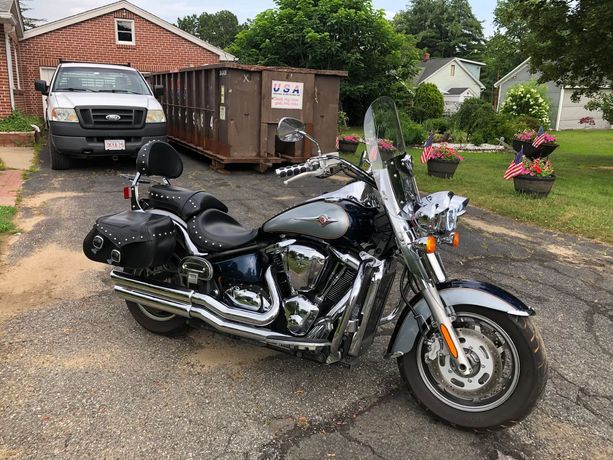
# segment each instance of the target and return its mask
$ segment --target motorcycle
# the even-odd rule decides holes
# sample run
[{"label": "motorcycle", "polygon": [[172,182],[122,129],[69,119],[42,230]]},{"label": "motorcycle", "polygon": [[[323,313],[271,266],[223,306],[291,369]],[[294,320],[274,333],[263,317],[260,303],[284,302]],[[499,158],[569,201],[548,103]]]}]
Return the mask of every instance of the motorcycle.
[{"label": "motorcycle", "polygon": [[[377,99],[368,109],[364,123],[367,171],[339,157],[338,153],[323,154],[300,120],[286,117],[279,122],[276,135],[285,143],[309,139],[319,152],[303,164],[276,169],[276,174],[288,183],[306,177],[326,178],[342,172],[354,180],[338,190],[306,201],[270,218],[258,229],[245,229],[228,212],[227,206],[208,192],[187,190],[170,184],[183,173],[181,158],[171,146],[158,140],[143,146],[136,159],[137,172],[124,192],[131,201],[131,210],[99,218],[82,244],[88,258],[119,267],[111,272],[115,294],[124,299],[136,322],[154,333],[173,334],[194,323],[322,363],[353,363],[368,350],[379,328],[386,323],[396,323],[384,358],[396,358],[403,381],[420,405],[450,425],[478,431],[505,428],[519,422],[531,412],[545,389],[548,365],[542,340],[530,317],[536,313],[509,292],[486,282],[448,278],[437,248],[441,244],[459,245],[458,217],[464,214],[469,200],[447,191],[420,196],[415,179],[412,158],[406,151],[394,101],[385,97]],[[400,303],[386,316],[384,307],[399,272]],[[140,183],[150,183],[148,198],[139,196]],[[151,182],[150,176],[162,176],[161,182]]]}]

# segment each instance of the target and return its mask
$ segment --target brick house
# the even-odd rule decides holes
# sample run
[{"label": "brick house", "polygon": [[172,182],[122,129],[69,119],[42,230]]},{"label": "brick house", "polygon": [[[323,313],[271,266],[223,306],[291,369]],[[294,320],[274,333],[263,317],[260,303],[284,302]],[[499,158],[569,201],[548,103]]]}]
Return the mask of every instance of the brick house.
[{"label": "brick house", "polygon": [[0,118],[9,115],[13,109],[32,114],[42,115],[42,96],[34,90],[34,80],[39,79],[49,80],[60,60],[124,64],[129,64],[144,73],[173,70],[188,67],[234,60],[233,56],[221,49],[199,39],[152,14],[126,1],[120,1],[42,25],[33,29],[24,30],[19,4],[19,0],[0,0],[0,21],[4,28],[4,52],[0,50]]}]

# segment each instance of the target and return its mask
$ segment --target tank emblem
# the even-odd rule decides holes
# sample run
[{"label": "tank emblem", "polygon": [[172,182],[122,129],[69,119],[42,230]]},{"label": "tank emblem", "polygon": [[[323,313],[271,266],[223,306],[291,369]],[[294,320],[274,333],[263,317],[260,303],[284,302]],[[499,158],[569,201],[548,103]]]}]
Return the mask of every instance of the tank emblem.
[{"label": "tank emblem", "polygon": [[295,218],[292,220],[307,221],[314,221],[320,224],[321,227],[325,227],[330,224],[337,222],[338,222],[338,220],[330,218],[330,217],[324,214],[317,217],[305,217]]}]

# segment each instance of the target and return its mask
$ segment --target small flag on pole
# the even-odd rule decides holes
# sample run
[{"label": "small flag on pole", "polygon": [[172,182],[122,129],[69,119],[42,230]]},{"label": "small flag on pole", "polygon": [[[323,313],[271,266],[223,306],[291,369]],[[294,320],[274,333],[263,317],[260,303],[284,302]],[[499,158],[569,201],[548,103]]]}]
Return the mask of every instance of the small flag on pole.
[{"label": "small flag on pole", "polygon": [[339,150],[340,144],[339,137],[337,134],[336,139],[335,146],[337,151]]},{"label": "small flag on pole", "polygon": [[427,163],[430,157],[431,152],[433,148],[433,140],[434,136],[432,132],[431,132],[427,140],[424,145],[424,148],[420,157],[420,162],[423,163]]},{"label": "small flag on pole", "polygon": [[541,126],[538,131],[536,136],[532,144],[533,148],[538,148],[545,142],[545,138],[546,134],[544,128]]},{"label": "small flag on pole", "polygon": [[508,167],[503,176],[505,180],[509,180],[514,177],[518,175],[522,172],[523,168],[522,158],[524,154],[523,146]]}]

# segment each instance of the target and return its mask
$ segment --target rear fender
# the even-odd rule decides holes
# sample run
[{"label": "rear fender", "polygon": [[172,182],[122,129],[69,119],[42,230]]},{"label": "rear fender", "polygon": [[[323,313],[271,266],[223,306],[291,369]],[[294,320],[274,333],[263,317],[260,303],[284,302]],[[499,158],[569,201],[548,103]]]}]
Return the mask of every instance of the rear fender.
[{"label": "rear fender", "polygon": [[[461,305],[472,305],[499,311],[518,316],[530,316],[535,314],[534,310],[527,306],[513,295],[498,287],[488,283],[470,280],[452,280],[436,285],[442,299],[447,306],[453,307]],[[410,308],[405,308],[399,317],[386,354],[386,358],[397,357],[409,352],[413,347],[420,332],[419,325]],[[431,312],[423,296],[419,294],[412,299],[410,303],[416,313],[422,316],[427,323],[431,317]]]}]

